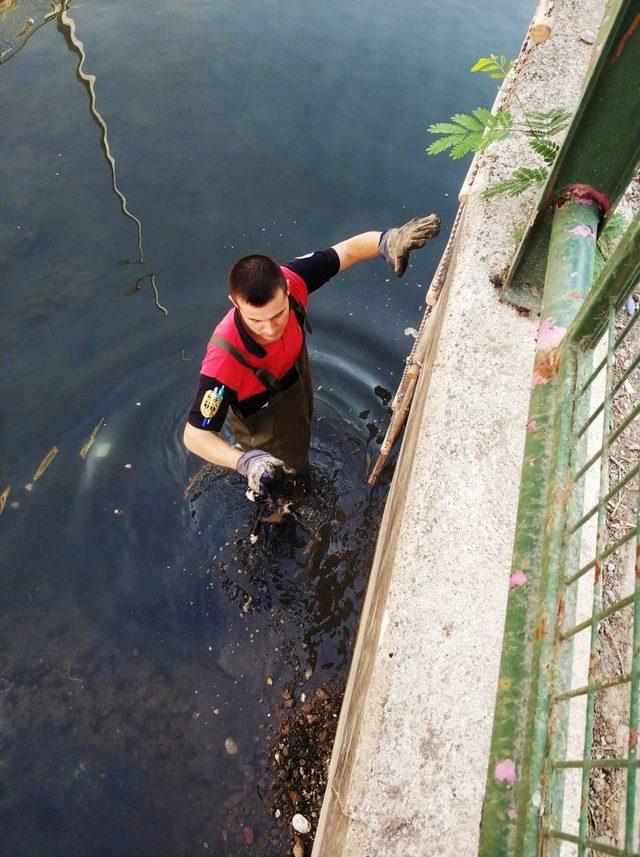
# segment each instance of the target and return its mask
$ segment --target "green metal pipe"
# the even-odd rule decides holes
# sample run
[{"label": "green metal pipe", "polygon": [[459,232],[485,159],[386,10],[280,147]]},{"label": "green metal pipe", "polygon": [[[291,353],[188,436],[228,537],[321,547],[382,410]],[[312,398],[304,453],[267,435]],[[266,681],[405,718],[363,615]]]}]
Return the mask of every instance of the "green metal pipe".
[{"label": "green metal pipe", "polygon": [[512,265],[503,297],[517,305],[533,308],[539,306],[545,272],[551,224],[553,216],[549,203],[566,187],[578,182],[588,185],[608,199],[613,210],[631,180],[640,158],[640,28],[638,24],[640,0],[609,0],[592,55],[592,60],[577,108],[538,204],[535,223],[528,229]]}]

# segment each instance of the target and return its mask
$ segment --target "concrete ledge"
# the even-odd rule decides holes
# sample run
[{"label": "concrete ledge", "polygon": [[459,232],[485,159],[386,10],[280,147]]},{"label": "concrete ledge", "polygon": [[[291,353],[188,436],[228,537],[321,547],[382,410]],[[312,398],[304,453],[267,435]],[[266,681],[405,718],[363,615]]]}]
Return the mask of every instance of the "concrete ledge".
[{"label": "concrete ledge", "polygon": [[[513,250],[512,232],[527,221],[537,195],[484,202],[479,191],[517,166],[532,163],[527,142],[512,140],[477,159],[477,174],[470,189],[446,281],[430,322],[435,336],[416,393],[379,536],[332,757],[328,785],[313,852],[316,857],[372,855],[469,855],[476,854],[510,567],[537,320],[523,316],[502,303],[489,277],[504,268]],[[574,110],[604,7],[604,0],[558,3],[550,40],[524,52],[510,90],[503,93],[508,107],[518,114],[516,94],[533,109],[561,105]]]}]

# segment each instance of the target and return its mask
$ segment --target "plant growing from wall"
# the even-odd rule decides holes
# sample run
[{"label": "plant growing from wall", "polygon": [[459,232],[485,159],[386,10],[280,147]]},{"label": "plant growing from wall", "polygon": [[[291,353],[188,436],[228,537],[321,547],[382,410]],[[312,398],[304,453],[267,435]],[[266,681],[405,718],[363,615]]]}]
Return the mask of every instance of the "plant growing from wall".
[{"label": "plant growing from wall", "polygon": [[[516,121],[509,110],[500,109],[494,114],[485,108],[477,107],[469,114],[455,113],[449,121],[429,125],[428,132],[440,136],[426,150],[428,154],[435,155],[448,150],[451,159],[460,159],[469,152],[482,152],[493,142],[506,139],[510,134],[521,133],[529,138],[529,144],[535,153],[542,158],[543,164],[536,168],[520,167],[514,171],[510,177],[491,186],[485,190],[483,196],[489,198],[502,194],[513,196],[519,195],[533,185],[544,182],[559,150],[559,144],[552,139],[567,127],[571,117],[564,108],[555,108],[545,111],[527,110],[518,98],[523,114],[523,122]],[[503,79],[514,64],[503,55],[492,54],[488,57],[482,57],[470,68],[471,72],[488,73],[495,79]]]}]

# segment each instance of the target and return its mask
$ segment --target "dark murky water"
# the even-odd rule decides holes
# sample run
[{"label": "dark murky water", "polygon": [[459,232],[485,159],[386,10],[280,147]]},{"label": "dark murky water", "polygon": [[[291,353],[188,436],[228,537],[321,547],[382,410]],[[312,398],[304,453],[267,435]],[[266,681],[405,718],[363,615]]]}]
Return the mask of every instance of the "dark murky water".
[{"label": "dark murky water", "polygon": [[[428,123],[493,100],[494,83],[466,72],[480,53],[516,53],[530,13],[530,3],[342,2],[122,2],[85,0],[62,22],[51,20],[0,71],[2,97],[1,219],[6,260],[2,297],[3,390],[2,483],[12,490],[1,520],[3,557],[1,827],[5,855],[172,855],[246,853],[243,825],[253,828],[255,853],[280,854],[259,784],[259,758],[286,681],[308,691],[346,675],[389,475],[373,493],[363,483],[387,417],[383,391],[394,389],[411,342],[402,330],[419,325],[425,292],[455,213],[455,196],[467,165],[425,156]],[[311,355],[318,396],[312,456],[318,485],[313,505],[253,548],[247,541],[251,513],[238,478],[201,479],[185,501],[182,492],[201,463],[187,456],[179,438],[205,344],[226,303],[224,275],[236,257],[260,249],[281,260],[433,209],[443,217],[443,235],[418,255],[404,280],[397,282],[380,261],[358,265],[311,297]],[[37,483],[32,475],[54,444],[60,451]],[[104,425],[85,461],[78,453],[100,419]],[[138,222],[145,256],[139,261]]]}]

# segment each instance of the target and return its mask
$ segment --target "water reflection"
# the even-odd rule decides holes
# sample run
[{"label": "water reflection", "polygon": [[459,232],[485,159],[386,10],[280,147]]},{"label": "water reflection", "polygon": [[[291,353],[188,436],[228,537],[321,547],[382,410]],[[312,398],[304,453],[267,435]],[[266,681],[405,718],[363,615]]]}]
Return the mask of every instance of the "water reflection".
[{"label": "water reflection", "polygon": [[[84,44],[77,35],[75,22],[70,14],[67,1],[58,18],[58,29],[62,34],[70,50],[80,56],[76,72],[77,79],[86,87],[89,98],[89,108],[90,114],[100,129],[101,134],[100,145],[110,170],[113,191],[119,201],[122,213],[136,224],[139,258],[119,260],[119,265],[144,264],[144,256],[142,226],[141,220],[129,210],[127,200],[117,183],[115,158],[111,151],[108,135],[108,127],[105,119],[97,108],[95,88],[96,76],[85,71],[86,53]],[[167,308],[160,303],[155,273],[147,273],[136,279],[135,283],[125,294],[129,296],[139,291],[143,282],[148,279],[153,291],[155,306],[165,315],[169,314]]]}]

